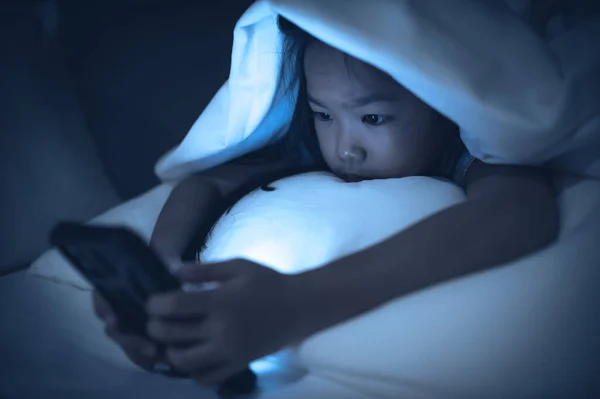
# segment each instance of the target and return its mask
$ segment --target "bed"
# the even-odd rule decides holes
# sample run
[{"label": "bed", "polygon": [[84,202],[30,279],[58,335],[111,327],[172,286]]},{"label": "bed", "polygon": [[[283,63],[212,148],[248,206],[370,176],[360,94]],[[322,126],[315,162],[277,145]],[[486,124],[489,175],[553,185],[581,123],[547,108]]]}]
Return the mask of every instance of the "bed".
[{"label": "bed", "polygon": [[[254,364],[265,390],[257,395],[263,399],[346,398],[488,398],[585,397],[599,392],[596,352],[600,353],[600,314],[592,308],[600,292],[600,254],[596,246],[600,239],[599,110],[597,76],[598,54],[581,39],[599,36],[598,25],[587,23],[544,42],[502,2],[455,1],[451,7],[428,0],[417,2],[380,1],[374,9],[356,0],[350,8],[343,1],[273,0],[256,2],[237,23],[230,77],[201,115],[184,140],[158,162],[156,169],[164,184],[95,218],[91,223],[127,225],[148,240],[162,205],[176,182],[191,173],[205,169],[262,146],[278,136],[290,115],[285,100],[277,96],[277,85],[252,73],[276,75],[278,42],[275,19],[279,13],[334,46],[378,66],[460,124],[462,137],[472,153],[489,163],[546,163],[553,168],[561,212],[561,233],[557,242],[540,252],[495,269],[442,284],[396,300],[369,313],[313,336],[289,351]],[[438,210],[464,200],[461,191],[449,183],[429,178],[395,179],[346,184],[327,174],[306,174],[275,182],[275,192],[256,191],[245,197],[216,226],[204,255],[208,261],[243,256],[289,273],[316,267],[335,257],[368,246]],[[168,395],[212,398],[214,393],[185,380],[175,380],[137,371],[102,333],[101,326],[91,312],[89,287],[54,250],[37,259],[28,273],[17,273],[2,281],[2,306],[9,319],[0,329],[4,341],[15,336],[25,337],[27,345],[6,348],[0,387],[1,397],[160,397]],[[359,22],[366,11],[402,16],[405,52],[388,48],[369,55],[371,41],[397,33],[391,26],[359,24],[363,40],[349,40],[356,30],[345,23],[349,18]],[[465,43],[467,53],[497,59],[482,38],[508,43],[493,50],[510,59],[499,72],[483,61],[466,67],[452,44]],[[380,205],[358,222],[373,235],[359,235],[344,222],[344,215],[360,209],[367,200]],[[533,95],[514,96],[505,84],[528,84]],[[464,22],[457,23],[459,16],[468,15],[473,26],[485,27],[475,40]],[[443,59],[416,60],[429,45]],[[431,78],[442,64],[454,79]],[[451,38],[436,47],[442,24]],[[230,118],[226,128],[214,135],[214,128],[223,117]],[[478,79],[493,72],[503,85]],[[252,245],[251,236],[260,236],[267,249]],[[308,186],[320,188],[317,195],[300,194]],[[293,234],[304,246],[284,245]],[[306,210],[288,199],[301,197]],[[302,249],[310,246],[319,249],[308,256]],[[315,225],[323,230],[316,238]]]}]

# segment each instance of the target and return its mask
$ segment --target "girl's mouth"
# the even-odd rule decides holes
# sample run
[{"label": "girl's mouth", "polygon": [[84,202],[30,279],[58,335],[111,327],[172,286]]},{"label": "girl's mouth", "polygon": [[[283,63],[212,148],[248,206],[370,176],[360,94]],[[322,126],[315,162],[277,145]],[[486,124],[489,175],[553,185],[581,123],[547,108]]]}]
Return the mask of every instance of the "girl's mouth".
[{"label": "girl's mouth", "polygon": [[349,183],[354,183],[359,182],[365,180],[365,179],[358,175],[348,174],[344,175],[339,176],[345,181]]}]

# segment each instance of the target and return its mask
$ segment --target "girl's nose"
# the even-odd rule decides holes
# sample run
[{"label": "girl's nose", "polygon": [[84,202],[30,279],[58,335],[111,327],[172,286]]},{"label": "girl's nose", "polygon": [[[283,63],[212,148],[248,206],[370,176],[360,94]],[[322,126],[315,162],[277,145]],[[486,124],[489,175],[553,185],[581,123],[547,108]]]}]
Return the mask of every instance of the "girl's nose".
[{"label": "girl's nose", "polygon": [[365,149],[359,146],[352,146],[340,150],[339,153],[340,158],[345,162],[355,163],[359,163],[365,160],[366,156],[366,152]]}]

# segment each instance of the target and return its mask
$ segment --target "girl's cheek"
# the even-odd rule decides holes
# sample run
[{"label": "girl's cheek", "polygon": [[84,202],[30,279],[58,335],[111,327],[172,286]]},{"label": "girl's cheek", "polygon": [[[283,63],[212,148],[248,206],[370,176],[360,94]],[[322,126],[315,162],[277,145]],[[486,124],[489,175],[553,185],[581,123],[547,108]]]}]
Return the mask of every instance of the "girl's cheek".
[{"label": "girl's cheek", "polygon": [[325,136],[326,137],[320,136],[319,137],[319,143],[322,154],[326,161],[328,161],[332,160],[335,154],[336,146],[336,144],[334,138]]}]

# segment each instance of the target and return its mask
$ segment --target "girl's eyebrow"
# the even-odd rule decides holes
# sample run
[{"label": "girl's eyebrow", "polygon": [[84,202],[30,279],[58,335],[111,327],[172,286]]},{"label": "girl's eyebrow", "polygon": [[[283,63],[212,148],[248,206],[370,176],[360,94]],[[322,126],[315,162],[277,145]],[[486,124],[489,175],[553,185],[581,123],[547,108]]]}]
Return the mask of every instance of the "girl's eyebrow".
[{"label": "girl's eyebrow", "polygon": [[308,101],[320,107],[326,108],[320,101],[314,98],[311,94],[307,93],[307,97]]},{"label": "girl's eyebrow", "polygon": [[347,108],[355,108],[364,106],[375,103],[388,102],[397,102],[400,100],[396,97],[388,93],[375,93],[365,96],[359,97],[344,103],[343,106]]},{"label": "girl's eyebrow", "polygon": [[[366,96],[358,97],[349,101],[343,103],[342,106],[345,108],[356,108],[365,106],[371,104],[375,103],[388,102],[398,102],[399,100],[397,97],[387,93],[375,93]],[[311,94],[307,94],[308,101],[316,105],[321,107],[326,108],[321,101],[317,100]]]}]

